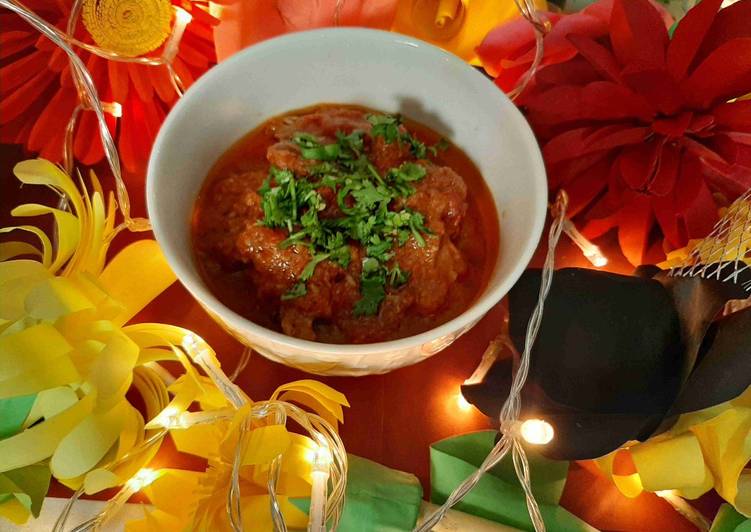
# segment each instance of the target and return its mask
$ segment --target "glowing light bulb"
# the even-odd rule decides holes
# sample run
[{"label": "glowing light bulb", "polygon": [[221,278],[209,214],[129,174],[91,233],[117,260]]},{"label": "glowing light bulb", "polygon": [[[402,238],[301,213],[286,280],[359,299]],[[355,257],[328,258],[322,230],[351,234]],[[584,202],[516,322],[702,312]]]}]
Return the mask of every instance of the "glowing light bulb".
[{"label": "glowing light bulb", "polygon": [[320,444],[313,454],[311,480],[312,478],[311,497],[311,503],[309,515],[309,532],[326,532],[326,513],[325,509],[327,498],[327,487],[330,474],[330,466],[333,460],[331,452],[326,444]]},{"label": "glowing light bulb", "polygon": [[315,469],[322,470],[326,470],[327,472],[333,460],[332,454],[327,445],[321,444],[312,454],[312,459],[311,461]]},{"label": "glowing light bulb", "polygon": [[137,472],[134,476],[127,481],[126,487],[133,492],[139,491],[152,483],[160,476],[160,472],[149,468],[143,468]]},{"label": "glowing light bulb", "polygon": [[540,419],[528,419],[521,424],[520,431],[522,438],[528,443],[536,445],[544,445],[549,443],[554,438],[554,428],[547,422]]},{"label": "glowing light bulb", "polygon": [[122,117],[122,105],[118,102],[102,102],[102,110],[108,113],[112,116],[116,118]]},{"label": "glowing light bulb", "polygon": [[598,246],[593,245],[588,251],[584,253],[585,257],[596,267],[605,267],[608,263],[608,259],[603,255]]},{"label": "glowing light bulb", "polygon": [[579,247],[585,257],[596,267],[603,267],[608,264],[608,260],[601,251],[599,247],[594,244],[581,234],[573,223],[568,219],[564,221],[563,230],[576,246]]},{"label": "glowing light bulb", "polygon": [[464,412],[468,412],[471,410],[472,406],[464,397],[461,392],[458,392],[456,398],[457,407],[460,411]]}]

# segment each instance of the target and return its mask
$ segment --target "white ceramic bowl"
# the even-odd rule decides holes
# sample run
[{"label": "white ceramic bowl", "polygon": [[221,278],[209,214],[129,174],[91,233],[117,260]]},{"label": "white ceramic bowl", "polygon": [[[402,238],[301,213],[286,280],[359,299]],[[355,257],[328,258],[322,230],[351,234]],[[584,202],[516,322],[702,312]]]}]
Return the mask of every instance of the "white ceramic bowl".
[{"label": "white ceramic bowl", "polygon": [[[247,48],[210,70],[188,90],[169,114],[156,139],[148,167],[147,186],[148,212],[158,241],[176,275],[202,306],[236,338],[273,360],[314,373],[340,375],[382,373],[420,361],[440,351],[478,322],[509,290],[528,264],[539,240],[546,214],[547,188],[542,156],[529,126],[511,101],[478,71],[456,57],[426,43],[397,34],[363,29],[326,29],[287,35]],[[196,197],[211,166],[237,140],[264,121],[276,115],[322,102],[358,104],[387,112],[400,112],[448,137],[471,157],[485,178],[496,203],[500,224],[500,253],[494,273],[484,293],[465,313],[431,331],[403,339],[365,345],[332,345],[301,340],[258,326],[227,308],[208,290],[197,270],[191,248],[190,219]]]}]

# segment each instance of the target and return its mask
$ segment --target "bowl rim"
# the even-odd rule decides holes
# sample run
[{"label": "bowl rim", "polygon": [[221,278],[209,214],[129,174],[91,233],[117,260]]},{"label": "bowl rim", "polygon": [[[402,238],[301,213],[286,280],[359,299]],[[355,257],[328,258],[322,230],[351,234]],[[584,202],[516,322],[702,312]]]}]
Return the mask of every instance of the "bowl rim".
[{"label": "bowl rim", "polygon": [[[173,106],[159,130],[149,158],[146,175],[146,205],[153,233],[168,263],[181,283],[212,317],[217,316],[226,324],[239,331],[262,337],[280,346],[325,355],[357,355],[396,352],[423,345],[471,327],[505,296],[526,269],[540,241],[546,218],[548,193],[546,173],[541,151],[529,124],[507,95],[480,72],[457,56],[422,40],[393,32],[366,28],[336,27],[295,32],[271,38],[242,49],[204,73]],[[483,85],[497,93],[498,105],[512,108],[509,118],[527,149],[532,170],[528,184],[529,188],[539,199],[529,214],[533,218],[532,229],[524,243],[524,248],[512,270],[493,288],[484,292],[462,313],[441,325],[412,336],[381,342],[357,344],[331,344],[296,338],[261,326],[237,313],[218,300],[198,274],[198,287],[193,284],[193,274],[179,257],[176,248],[169,240],[156,208],[157,196],[155,181],[156,168],[167,133],[193,94],[198,93],[200,88],[212,82],[212,78],[219,73],[230,70],[250,55],[281,46],[323,39],[368,39],[375,45],[399,44],[421,49],[428,59],[447,62],[456,66],[479,87]],[[498,219],[503,235],[502,220]]]}]

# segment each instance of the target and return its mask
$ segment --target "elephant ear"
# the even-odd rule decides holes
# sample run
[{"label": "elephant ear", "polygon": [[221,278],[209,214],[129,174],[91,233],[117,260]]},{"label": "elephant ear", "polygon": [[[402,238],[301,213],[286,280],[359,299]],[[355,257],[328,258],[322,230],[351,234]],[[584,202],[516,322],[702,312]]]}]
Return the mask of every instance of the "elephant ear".
[{"label": "elephant ear", "polygon": [[699,277],[681,277],[671,276],[666,272],[662,272],[653,277],[667,289],[680,320],[682,341],[685,347],[685,355],[681,372],[681,377],[683,381],[687,380],[697,362],[704,339],[710,326],[728,301],[735,299],[741,299],[748,296],[742,286],[738,284]]},{"label": "elephant ear", "polygon": [[[528,379],[522,393],[521,419],[542,418],[553,426],[555,437],[550,443],[537,450],[546,457],[555,460],[582,460],[602,456],[621,446],[626,441],[636,439],[645,424],[645,416],[641,414],[605,414],[572,409],[551,401],[535,383]],[[482,382],[461,386],[462,394],[468,402],[474,405],[491,419],[497,422],[501,408],[510,390],[512,371],[512,359],[504,359],[496,362],[490,369]],[[654,421],[647,419],[647,424]]]},{"label": "elephant ear", "polygon": [[[667,290],[658,282],[650,278],[627,276],[582,269],[564,269],[556,271],[546,304],[538,337],[532,350],[529,377],[522,393],[522,416],[540,417],[553,424],[557,437],[541,451],[548,457],[558,459],[586,459],[604,455],[630,440],[648,437],[653,432],[679,392],[682,382],[679,377],[684,355],[679,319]],[[525,273],[509,294],[510,318],[509,331],[518,351],[522,350],[528,319],[537,301],[540,279],[540,272],[531,270]],[[463,387],[464,396],[486,413],[495,417],[509,391],[511,362],[502,360],[494,366],[481,384]]]},{"label": "elephant ear", "polygon": [[668,417],[672,418],[685,413],[701,410],[730,400],[740,395],[751,385],[751,321],[751,307],[717,321],[710,327],[701,350],[699,361],[672,408]]},{"label": "elephant ear", "polygon": [[[530,377],[553,402],[579,411],[616,414],[639,413],[649,416],[667,411],[677,395],[682,383],[678,371],[684,364],[684,347],[681,339],[679,318],[668,292],[659,282],[651,279],[576,268],[556,270],[545,307],[539,333],[531,354]],[[528,319],[536,303],[540,279],[539,272],[527,271],[510,293],[510,334],[518,350],[522,350]]]}]

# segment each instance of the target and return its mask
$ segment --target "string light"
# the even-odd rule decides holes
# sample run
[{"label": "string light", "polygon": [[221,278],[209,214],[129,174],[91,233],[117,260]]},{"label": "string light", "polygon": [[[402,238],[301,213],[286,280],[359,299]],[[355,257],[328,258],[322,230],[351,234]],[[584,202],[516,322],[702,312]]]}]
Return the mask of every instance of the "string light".
[{"label": "string light", "polygon": [[545,445],[551,442],[554,436],[554,429],[549,423],[541,419],[528,419],[521,423],[519,430],[522,438],[528,443],[535,445]]},{"label": "string light", "polygon": [[463,412],[468,412],[472,409],[472,405],[466,400],[460,391],[456,396],[456,403],[459,410]]},{"label": "string light", "polygon": [[151,484],[160,476],[160,472],[149,468],[142,468],[130,479],[126,482],[125,487],[135,493]]},{"label": "string light", "polygon": [[669,504],[680,514],[690,522],[695,525],[697,529],[703,532],[710,530],[710,524],[705,517],[674,490],[659,490],[654,493]]},{"label": "string light", "polygon": [[325,510],[327,497],[327,488],[332,460],[331,452],[325,443],[319,445],[314,453],[311,476],[312,480],[311,501],[308,530],[310,532],[326,532]]},{"label": "string light", "polygon": [[551,212],[554,217],[548,233],[548,248],[542,272],[538,299],[527,326],[523,352],[519,358],[519,363],[514,372],[509,395],[501,410],[500,421],[501,437],[477,470],[463,481],[448,497],[444,504],[415,529],[416,532],[430,532],[443,518],[452,507],[459,502],[477,485],[484,474],[498,464],[507,454],[512,453],[514,468],[524,493],[528,511],[533,526],[536,532],[544,532],[546,527],[531,487],[529,465],[524,447],[519,439],[518,419],[521,409],[521,392],[529,372],[531,351],[541,324],[544,306],[552,282],[555,262],[555,252],[562,233],[568,202],[566,192],[559,192]]},{"label": "string light", "polygon": [[608,258],[603,254],[598,246],[594,244],[581,234],[571,220],[565,219],[563,226],[563,231],[574,243],[581,250],[583,254],[594,266],[599,268],[608,265]]}]

